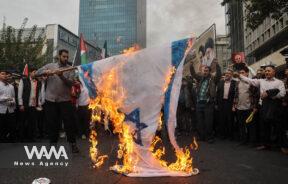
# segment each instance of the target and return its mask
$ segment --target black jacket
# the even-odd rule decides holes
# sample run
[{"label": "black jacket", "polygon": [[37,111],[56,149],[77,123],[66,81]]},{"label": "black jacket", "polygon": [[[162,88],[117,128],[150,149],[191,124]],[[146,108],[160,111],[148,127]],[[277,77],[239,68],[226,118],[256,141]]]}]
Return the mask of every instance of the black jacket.
[{"label": "black jacket", "polygon": [[[24,78],[22,79],[23,83],[23,91],[22,95],[23,103],[24,107],[29,107],[29,102],[31,90],[31,83],[29,78]],[[37,81],[36,94],[36,106],[38,106],[38,103],[39,93],[41,89],[41,82]]]},{"label": "black jacket", "polygon": [[[236,83],[238,83],[234,80],[231,80],[231,82],[228,95],[228,99],[227,99],[229,103],[233,104],[236,92]],[[225,81],[223,80],[221,80],[218,85],[217,90],[217,104],[220,105],[223,100],[224,92],[224,85]]]}]

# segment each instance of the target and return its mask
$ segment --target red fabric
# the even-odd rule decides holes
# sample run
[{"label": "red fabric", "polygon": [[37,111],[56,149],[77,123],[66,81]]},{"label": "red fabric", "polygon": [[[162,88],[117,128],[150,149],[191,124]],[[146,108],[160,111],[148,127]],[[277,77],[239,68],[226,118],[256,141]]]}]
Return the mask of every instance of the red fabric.
[{"label": "red fabric", "polygon": [[28,68],[28,64],[26,64],[23,71],[23,75],[27,77],[28,77],[29,73]]},{"label": "red fabric", "polygon": [[74,104],[75,106],[77,99],[78,99],[81,92],[80,84],[74,84],[71,89],[71,100],[72,104]]}]

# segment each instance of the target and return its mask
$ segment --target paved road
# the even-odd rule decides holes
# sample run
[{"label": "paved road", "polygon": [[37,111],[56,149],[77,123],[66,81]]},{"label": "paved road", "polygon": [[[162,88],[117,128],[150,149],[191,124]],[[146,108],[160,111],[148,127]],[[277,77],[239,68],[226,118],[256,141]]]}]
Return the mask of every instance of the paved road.
[{"label": "paved road", "polygon": [[[115,156],[114,152],[117,146],[117,141],[112,136],[106,135],[102,135],[100,140],[101,150],[106,153],[111,153],[110,158],[100,170],[92,169],[88,154],[88,141],[79,140],[79,145],[82,153],[72,156],[72,166],[65,168],[50,168],[0,169],[0,184],[20,184],[31,183],[35,178],[44,177],[50,178],[53,184],[88,184],[92,183],[107,184],[118,183],[133,184],[173,183],[192,183],[231,184],[237,183],[246,184],[251,183],[256,184],[264,183],[275,184],[288,183],[288,156],[283,155],[279,152],[275,151],[257,151],[246,146],[238,146],[237,143],[228,141],[218,141],[213,144],[208,144],[200,141],[200,149],[194,153],[194,165],[200,169],[200,175],[184,178],[174,178],[170,177],[154,178],[130,178],[110,172],[109,168],[115,161]],[[186,144],[191,141],[191,137],[186,136],[179,139],[180,144]]]}]

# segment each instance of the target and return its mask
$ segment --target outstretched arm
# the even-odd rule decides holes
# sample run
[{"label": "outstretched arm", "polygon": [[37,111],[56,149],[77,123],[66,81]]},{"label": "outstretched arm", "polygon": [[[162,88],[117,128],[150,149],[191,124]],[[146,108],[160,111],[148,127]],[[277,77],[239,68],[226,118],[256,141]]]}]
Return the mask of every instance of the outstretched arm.
[{"label": "outstretched arm", "polygon": [[240,75],[240,80],[244,81],[251,85],[259,88],[260,86],[260,79],[253,79],[246,77],[242,75]]}]

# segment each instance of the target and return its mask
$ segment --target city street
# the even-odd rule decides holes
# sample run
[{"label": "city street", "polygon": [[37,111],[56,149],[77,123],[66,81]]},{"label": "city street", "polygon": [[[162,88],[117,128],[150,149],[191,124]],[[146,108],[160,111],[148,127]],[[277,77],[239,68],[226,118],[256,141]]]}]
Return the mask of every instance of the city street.
[{"label": "city street", "polygon": [[[0,178],[1,184],[18,184],[31,183],[35,178],[45,177],[49,178],[53,184],[79,184],[102,183],[106,184],[119,183],[125,183],[129,184],[138,183],[198,183],[211,183],[215,184],[234,183],[239,183],[243,184],[247,183],[273,183],[282,184],[287,183],[288,163],[288,157],[275,150],[271,151],[259,151],[247,146],[240,146],[235,142],[218,140],[213,144],[208,144],[203,142],[199,142],[199,150],[194,153],[194,166],[200,169],[200,175],[183,178],[164,177],[158,178],[131,178],[121,175],[109,171],[109,167],[115,163],[115,151],[117,147],[117,141],[110,135],[102,134],[99,143],[101,152],[110,154],[109,159],[100,170],[96,170],[92,168],[88,153],[88,141],[79,140],[78,143],[81,150],[80,154],[73,155],[72,162],[72,166],[65,168],[45,168],[41,169],[37,168],[13,169],[0,169]],[[179,138],[180,145],[188,144],[192,138],[188,136]]]}]

